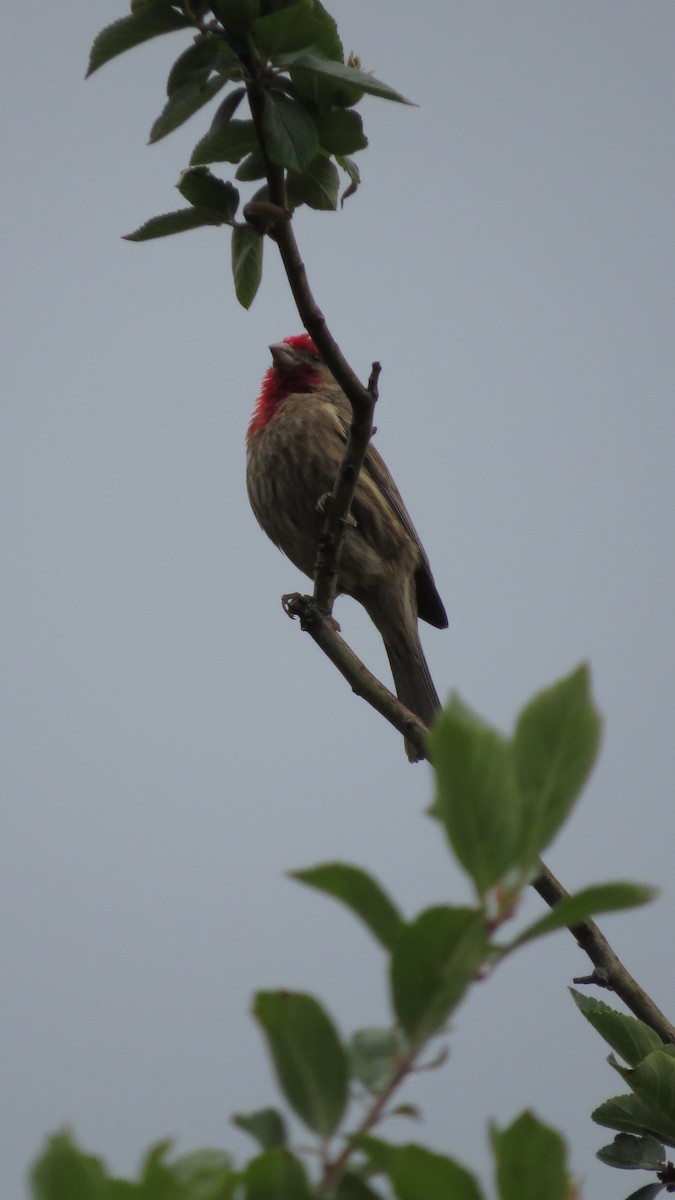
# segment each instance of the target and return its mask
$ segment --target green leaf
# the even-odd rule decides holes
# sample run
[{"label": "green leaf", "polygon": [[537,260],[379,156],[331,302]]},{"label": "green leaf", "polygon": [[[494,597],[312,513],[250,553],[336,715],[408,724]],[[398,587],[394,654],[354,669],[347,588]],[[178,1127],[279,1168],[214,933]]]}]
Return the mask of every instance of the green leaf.
[{"label": "green leaf", "polygon": [[338,862],[322,864],[312,868],[290,872],[290,877],[341,901],[361,920],[386,949],[390,949],[402,920],[400,913],[385,891],[367,872],[351,865]]},{"label": "green leaf", "polygon": [[226,97],[220,103],[214,115],[210,128],[210,132],[215,133],[225,128],[228,123],[232,120],[242,100],[246,95],[246,88],[241,86],[228,93]]},{"label": "green leaf", "polygon": [[569,1186],[566,1167],[566,1150],[564,1141],[557,1132],[539,1121],[532,1113],[525,1111],[510,1126],[502,1131],[493,1128],[492,1141],[496,1159],[496,1175],[500,1200],[557,1200],[565,1200],[569,1195]]},{"label": "green leaf", "polygon": [[139,1189],[137,1184],[127,1180],[119,1179],[110,1179],[108,1182],[108,1189],[105,1193],[105,1200],[139,1200]]},{"label": "green leaf", "polygon": [[374,1093],[379,1093],[387,1086],[393,1077],[401,1059],[407,1048],[407,1043],[398,1029],[388,1029],[370,1028],[356,1031],[352,1036],[348,1049],[351,1075],[367,1089]]},{"label": "green leaf", "polygon": [[235,173],[235,178],[240,181],[255,181],[265,178],[266,172],[265,161],[260,151],[252,151],[239,165]]},{"label": "green leaf", "polygon": [[173,1175],[171,1166],[166,1160],[173,1145],[172,1139],[165,1139],[152,1145],[145,1155],[142,1163],[139,1190],[144,1200],[182,1200],[179,1186]]},{"label": "green leaf", "polygon": [[185,169],[182,173],[177,188],[186,199],[197,208],[206,208],[215,211],[226,221],[233,221],[239,202],[239,194],[232,184],[216,177],[204,166]]},{"label": "green leaf", "polygon": [[414,103],[408,100],[388,85],[376,79],[370,74],[331,59],[322,57],[316,53],[299,50],[291,53],[276,55],[274,59],[275,65],[284,69],[293,68],[294,72],[301,70],[310,74],[335,80],[360,88],[365,92],[382,98],[410,105]]},{"label": "green leaf", "polygon": [[99,32],[92,45],[87,73],[87,77],[109,60],[135,46],[158,35],[191,26],[191,22],[182,14],[159,0],[157,3],[149,3],[138,10],[112,23]]},{"label": "green leaf", "polygon": [[420,1044],[441,1028],[462,998],[488,953],[484,915],[480,910],[439,906],[425,910],[412,923],[401,925],[394,944],[391,968],[392,999],[398,1020],[413,1044]]},{"label": "green leaf", "polygon": [[373,1135],[356,1133],[347,1139],[351,1145],[365,1156],[371,1174],[389,1174],[393,1165],[395,1153],[397,1148],[390,1143]]},{"label": "green leaf", "polygon": [[479,896],[483,897],[518,859],[517,830],[520,825],[520,799],[516,781],[512,750],[510,742],[471,712],[458,697],[453,696],[450,702],[438,716],[428,738],[429,755],[436,774],[436,799],[433,812],[440,818],[457,859],[473,880]]},{"label": "green leaf", "polygon": [[675,1145],[671,1123],[663,1118],[656,1110],[639,1096],[631,1093],[610,1098],[597,1107],[590,1116],[599,1125],[623,1132],[654,1136],[671,1146]]},{"label": "green leaf", "polygon": [[249,1162],[245,1173],[246,1185],[246,1200],[310,1200],[310,1190],[303,1164],[285,1148],[275,1148],[266,1151]]},{"label": "green leaf", "polygon": [[648,1054],[626,1077],[634,1092],[657,1112],[661,1121],[666,1121],[669,1132],[668,1144],[675,1145],[675,1056],[675,1047],[670,1054],[663,1047]]},{"label": "green leaf", "polygon": [[236,296],[240,304],[246,309],[250,308],[259,287],[262,276],[263,248],[263,238],[251,229],[235,227],[232,231],[232,247],[231,252],[233,276]]},{"label": "green leaf", "polygon": [[164,214],[151,218],[129,235],[124,235],[125,240],[138,242],[166,236],[200,227],[206,225],[222,225],[224,219],[211,209],[191,208]]},{"label": "green leaf", "polygon": [[252,31],[256,45],[265,55],[272,56],[281,53],[305,49],[310,46],[316,47],[330,58],[342,61],[342,48],[335,24],[325,11],[313,11],[311,5],[296,4],[274,13],[260,17],[254,24]]},{"label": "green leaf", "polygon": [[656,1197],[663,1192],[665,1186],[660,1183],[655,1184],[648,1184],[629,1195],[625,1200],[655,1200]]},{"label": "green leaf", "polygon": [[364,148],[368,145],[368,141],[363,132],[362,120],[359,114],[349,109],[332,109],[317,114],[316,125],[320,144],[325,151],[339,156],[348,155]]},{"label": "green leaf", "polygon": [[334,1200],[381,1200],[380,1194],[375,1192],[360,1176],[346,1171],[341,1178],[334,1196]]},{"label": "green leaf", "polygon": [[663,1145],[656,1139],[650,1136],[635,1136],[624,1132],[616,1135],[613,1142],[597,1151],[597,1156],[600,1160],[608,1165],[623,1169],[639,1169],[656,1170],[662,1167],[665,1161],[665,1150]]},{"label": "green leaf", "polygon": [[276,1109],[269,1107],[246,1114],[240,1113],[234,1115],[232,1119],[233,1124],[254,1138],[263,1149],[270,1149],[281,1146],[285,1146],[287,1142],[287,1133],[284,1119]]},{"label": "green leaf", "polygon": [[180,54],[174,63],[169,73],[166,90],[169,96],[184,84],[207,79],[211,71],[217,71],[224,80],[241,79],[243,74],[241,61],[223,39],[210,34],[198,36],[190,47]]},{"label": "green leaf", "polygon": [[525,869],[529,867],[549,844],[569,814],[596,759],[601,738],[601,720],[591,698],[589,667],[582,665],[570,675],[537,695],[521,712],[514,735],[514,751],[517,777],[523,797],[523,842],[520,861]]},{"label": "green leaf", "polygon": [[210,35],[198,35],[190,46],[180,54],[173,64],[168,76],[166,90],[168,96],[185,84],[193,81],[197,78],[206,77],[213,66],[216,57],[219,40]]},{"label": "green leaf", "polygon": [[315,124],[305,109],[297,102],[283,92],[267,88],[264,94],[265,101],[262,116],[262,127],[266,151],[273,163],[294,171],[302,171],[318,153],[319,145]]},{"label": "green leaf", "polygon": [[107,1177],[101,1160],[80,1151],[67,1131],[50,1137],[44,1151],[32,1168],[30,1178],[33,1200],[107,1200]]},{"label": "green leaf", "polygon": [[614,912],[643,905],[653,900],[658,893],[656,889],[647,886],[623,882],[616,882],[599,885],[593,885],[563,899],[545,916],[521,933],[510,945],[512,949],[536,938],[565,927],[571,928],[592,917],[600,914]]},{"label": "green leaf", "polygon": [[289,171],[287,177],[287,195],[289,204],[295,207],[304,202],[317,211],[334,211],[337,207],[339,184],[339,176],[333,163],[323,155],[319,155],[309,163],[302,173]]},{"label": "green leaf", "polygon": [[246,39],[250,33],[254,21],[259,17],[261,9],[261,0],[213,0],[210,6],[214,14],[223,25],[227,36],[233,39]]},{"label": "green leaf", "polygon": [[643,1022],[634,1017],[617,1012],[601,1001],[570,988],[572,996],[579,1010],[602,1037],[624,1060],[630,1066],[635,1066],[654,1050],[661,1048],[662,1043],[657,1033]]},{"label": "green leaf", "polygon": [[482,1200],[482,1193],[475,1178],[470,1172],[448,1157],[434,1153],[421,1146],[411,1144],[395,1148],[392,1166],[389,1173],[397,1200]]},{"label": "green leaf", "polygon": [[[239,1177],[234,1170],[230,1156],[221,1150],[206,1148],[186,1154],[173,1161],[169,1168],[170,1174],[176,1185],[178,1197],[192,1200],[230,1200],[234,1196]],[[168,1200],[166,1189],[157,1194],[157,1200]],[[144,1200],[152,1199],[144,1193]]]},{"label": "green leaf", "polygon": [[301,1120],[311,1129],[324,1136],[330,1136],[339,1124],[347,1104],[348,1074],[347,1056],[334,1025],[318,1002],[311,996],[300,993],[278,992],[259,992],[255,998],[254,1013],[265,1034],[280,1086],[287,1100]]},{"label": "green leaf", "polygon": [[162,112],[152,125],[148,143],[153,144],[177,128],[202,107],[223,87],[226,81],[223,77],[217,75],[208,80],[191,81],[184,84],[172,92]]},{"label": "green leaf", "polygon": [[[162,1161],[166,1150],[161,1150],[159,1154],[152,1153],[146,1158],[140,1183],[134,1186],[131,1196],[144,1200],[215,1200],[233,1200],[239,1186],[239,1174],[233,1170],[227,1155],[220,1151],[207,1149],[186,1154],[172,1162]],[[118,1200],[126,1200],[125,1192],[121,1192]],[[106,1192],[106,1200],[113,1200],[114,1192],[109,1198]]]},{"label": "green leaf", "polygon": [[328,12],[320,0],[313,0],[312,10],[315,18],[321,21],[321,31],[316,31],[314,36],[313,47],[326,57],[340,63],[344,61],[344,48],[338,30],[337,22]]},{"label": "green leaf", "polygon": [[224,126],[217,129],[212,128],[202,137],[193,150],[189,165],[197,165],[220,161],[238,162],[257,147],[257,142],[254,125],[251,120],[230,120]]},{"label": "green leaf", "polygon": [[350,183],[341,196],[341,208],[344,204],[345,200],[352,196],[357,190],[360,183],[360,172],[358,167],[349,157],[337,155],[336,158],[338,165],[349,177]]}]

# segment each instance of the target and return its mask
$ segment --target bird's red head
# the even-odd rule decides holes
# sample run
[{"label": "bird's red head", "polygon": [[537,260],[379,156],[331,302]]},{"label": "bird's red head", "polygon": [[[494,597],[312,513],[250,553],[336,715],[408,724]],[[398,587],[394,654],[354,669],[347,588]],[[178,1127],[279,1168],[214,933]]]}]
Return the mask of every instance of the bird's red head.
[{"label": "bird's red head", "polygon": [[265,374],[260,392],[248,430],[248,438],[265,427],[275,414],[280,404],[288,395],[312,391],[322,383],[321,357],[312,339],[307,333],[287,337],[283,342],[270,346],[273,364]]}]

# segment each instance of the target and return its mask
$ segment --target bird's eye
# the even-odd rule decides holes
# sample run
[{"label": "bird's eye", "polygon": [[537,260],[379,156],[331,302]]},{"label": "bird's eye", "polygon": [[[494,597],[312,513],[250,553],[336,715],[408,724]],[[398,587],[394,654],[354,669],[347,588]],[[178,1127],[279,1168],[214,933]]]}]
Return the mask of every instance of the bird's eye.
[{"label": "bird's eye", "polygon": [[323,360],[321,360],[321,355],[316,352],[312,352],[311,357],[312,361],[319,363]]}]

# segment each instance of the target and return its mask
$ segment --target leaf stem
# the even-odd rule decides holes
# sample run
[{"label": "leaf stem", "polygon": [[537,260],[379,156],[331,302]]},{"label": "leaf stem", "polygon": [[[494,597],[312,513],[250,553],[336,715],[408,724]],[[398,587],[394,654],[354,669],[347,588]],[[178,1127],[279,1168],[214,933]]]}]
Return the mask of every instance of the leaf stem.
[{"label": "leaf stem", "polygon": [[[413,1071],[416,1059],[422,1048],[417,1046],[408,1051],[401,1060],[390,1081],[375,1099],[372,1106],[352,1135],[368,1133],[384,1115],[384,1110],[396,1090]],[[356,1148],[348,1141],[338,1156],[327,1164],[316,1190],[317,1199],[326,1196],[333,1183],[339,1180]]]}]

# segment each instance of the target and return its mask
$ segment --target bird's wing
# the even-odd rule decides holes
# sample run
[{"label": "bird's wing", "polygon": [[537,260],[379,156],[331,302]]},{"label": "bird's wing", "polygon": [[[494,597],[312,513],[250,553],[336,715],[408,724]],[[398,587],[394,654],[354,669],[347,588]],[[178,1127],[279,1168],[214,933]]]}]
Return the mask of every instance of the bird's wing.
[{"label": "bird's wing", "polygon": [[[362,469],[371,479],[419,551],[420,563],[416,576],[419,617],[438,628],[446,628],[448,624],[447,614],[436,587],[428,558],[399,491],[391,474],[380,454],[371,442],[368,446]],[[344,403],[337,406],[345,443],[347,438],[351,422],[351,407],[344,398]],[[358,521],[358,502],[353,505],[356,510],[354,514]]]}]

